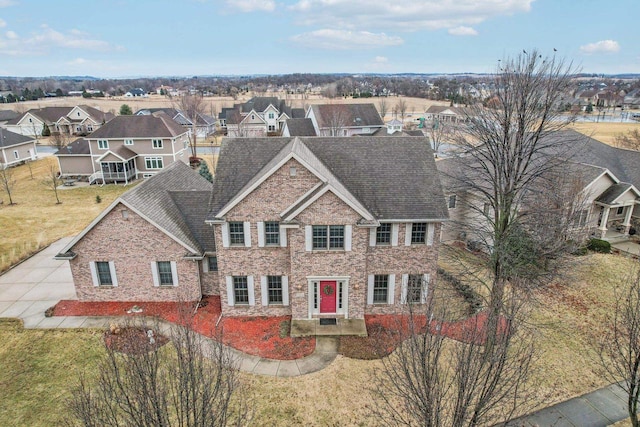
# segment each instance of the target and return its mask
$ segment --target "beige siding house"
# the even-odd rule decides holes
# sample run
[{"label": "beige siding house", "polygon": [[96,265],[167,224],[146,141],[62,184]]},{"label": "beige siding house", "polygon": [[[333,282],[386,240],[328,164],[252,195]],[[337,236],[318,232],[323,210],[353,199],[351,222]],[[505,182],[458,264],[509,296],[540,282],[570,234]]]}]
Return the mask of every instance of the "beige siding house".
[{"label": "beige siding house", "polygon": [[0,168],[16,165],[29,161],[36,160],[38,156],[35,139],[25,136],[0,128]]},{"label": "beige siding house", "polygon": [[148,178],[173,162],[189,163],[189,142],[188,131],[163,113],[156,113],[152,115],[130,116],[119,116],[85,138],[77,140],[55,153],[59,160],[61,173],[65,176],[87,176],[91,182],[127,182],[139,178]]}]

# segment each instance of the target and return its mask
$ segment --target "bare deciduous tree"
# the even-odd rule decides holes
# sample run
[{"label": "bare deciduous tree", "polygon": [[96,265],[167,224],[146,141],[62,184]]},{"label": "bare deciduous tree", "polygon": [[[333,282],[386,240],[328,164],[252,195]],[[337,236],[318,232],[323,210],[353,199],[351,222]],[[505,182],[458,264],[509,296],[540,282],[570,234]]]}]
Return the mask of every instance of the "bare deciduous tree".
[{"label": "bare deciduous tree", "polygon": [[200,115],[205,113],[207,107],[201,94],[184,94],[174,100],[177,109],[181,111],[191,123],[191,138],[190,143],[191,157],[196,157],[197,135],[197,125],[200,119]]},{"label": "bare deciduous tree", "polygon": [[348,107],[342,104],[330,104],[323,106],[324,109],[323,114],[325,121],[324,125],[328,128],[329,136],[343,136],[343,129],[350,124],[351,118],[350,112]]},{"label": "bare deciduous tree", "polygon": [[[202,337],[186,327],[176,327],[171,335],[171,343],[162,348],[152,344],[144,338],[127,342],[129,353],[125,355],[107,346],[105,358],[99,367],[99,374],[95,383],[85,376],[81,377],[79,384],[73,391],[68,405],[73,419],[69,420],[70,425],[97,426],[120,426],[124,425],[153,427],[160,426],[214,426],[243,425],[247,423],[248,409],[235,362],[229,352],[217,341],[204,342]],[[143,330],[158,330],[157,326],[149,328],[147,324]]]},{"label": "bare deciduous tree", "polygon": [[432,142],[434,152],[437,157],[439,150],[443,143],[450,143],[452,140],[455,133],[455,129],[454,128],[455,124],[451,123],[446,123],[438,119],[434,119],[431,123],[427,124],[427,128],[428,134]]},{"label": "bare deciduous tree", "polygon": [[53,132],[51,136],[51,142],[54,147],[59,150],[67,146],[71,141],[71,135],[61,131],[56,131],[58,132]]},{"label": "bare deciduous tree", "polygon": [[405,116],[408,108],[407,103],[404,99],[399,99],[396,105],[396,110],[400,116],[402,121],[404,122]]},{"label": "bare deciduous tree", "polygon": [[388,105],[386,99],[386,97],[384,97],[380,99],[378,104],[379,108],[379,112],[383,122],[388,111]]},{"label": "bare deciduous tree", "polygon": [[640,151],[640,132],[637,128],[629,131],[625,134],[618,134],[615,136],[614,143],[617,147]]},{"label": "bare deciduous tree", "polygon": [[611,318],[612,328],[604,335],[600,345],[599,352],[601,363],[607,378],[614,382],[622,380],[619,384],[627,396],[627,407],[632,427],[640,427],[640,420],[638,412],[640,400],[640,270],[636,265],[634,270],[623,280],[621,288],[616,289],[616,305]]},{"label": "bare deciduous tree", "polygon": [[0,185],[9,198],[9,205],[13,205],[15,204],[12,197],[13,191],[16,181],[13,175],[13,169],[8,166],[4,164],[0,164]]},{"label": "bare deciduous tree", "polygon": [[44,186],[48,188],[53,190],[55,195],[56,200],[56,204],[60,204],[62,203],[59,198],[58,192],[58,188],[62,183],[62,177],[54,163],[50,161],[49,167],[47,171],[47,175],[45,177],[42,182]]},{"label": "bare deciduous tree", "polygon": [[446,427],[490,425],[511,419],[517,409],[521,410],[530,400],[532,363],[537,356],[534,344],[535,336],[532,329],[523,327],[525,305],[515,293],[509,293],[501,307],[498,332],[493,334],[485,329],[488,324],[487,318],[478,317],[465,328],[458,337],[459,341],[447,338],[443,332],[446,325],[440,321],[449,317],[447,301],[436,301],[431,297],[425,306],[408,307],[407,326],[398,328],[393,332],[405,331],[402,344],[389,357],[382,359],[383,367],[375,372],[375,394],[381,403],[375,410],[387,425]]}]

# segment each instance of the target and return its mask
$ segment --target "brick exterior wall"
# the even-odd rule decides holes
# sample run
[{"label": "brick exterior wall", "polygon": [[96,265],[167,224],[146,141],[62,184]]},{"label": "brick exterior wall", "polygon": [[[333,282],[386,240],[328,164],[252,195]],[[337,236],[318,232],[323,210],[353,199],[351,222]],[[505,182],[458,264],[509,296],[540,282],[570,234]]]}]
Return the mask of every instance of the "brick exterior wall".
[{"label": "brick exterior wall", "polygon": [[[71,250],[78,255],[70,263],[78,300],[83,301],[192,301],[197,300],[201,297],[199,267],[199,262],[182,259],[187,250],[168,236],[121,204],[119,204],[87,233]],[[178,287],[154,287],[151,265],[151,261],[175,261],[178,275]],[[97,261],[114,261],[118,287],[97,287],[93,285],[90,267],[90,262]],[[122,210],[128,211],[128,219],[123,218]]]},{"label": "brick exterior wall", "polygon": [[[420,245],[404,246],[405,224],[400,224],[398,247],[369,247],[369,228],[356,226],[361,217],[350,207],[331,192],[327,192],[297,216],[296,220],[301,226],[287,230],[287,247],[258,247],[257,221],[278,221],[281,213],[319,182],[317,178],[294,160],[290,160],[224,216],[227,221],[237,221],[250,222],[251,238],[251,247],[222,247],[222,227],[219,223],[214,226],[219,270],[219,285],[223,316],[275,316],[289,314],[295,319],[305,319],[309,317],[309,286],[307,276],[332,277],[349,277],[348,292],[348,318],[363,318],[365,314],[396,313],[402,311],[401,298],[401,274],[430,274],[432,285],[436,276],[437,248],[440,225],[435,226],[434,246]],[[305,225],[343,225],[352,224],[352,251],[306,251],[305,236]],[[289,279],[289,291],[290,307],[261,306],[260,279],[261,275],[286,275]],[[367,305],[367,274],[396,274],[395,301],[393,305],[383,304]],[[255,306],[229,306],[226,284],[226,276],[254,276]],[[290,167],[296,167],[296,178],[289,175]]]}]

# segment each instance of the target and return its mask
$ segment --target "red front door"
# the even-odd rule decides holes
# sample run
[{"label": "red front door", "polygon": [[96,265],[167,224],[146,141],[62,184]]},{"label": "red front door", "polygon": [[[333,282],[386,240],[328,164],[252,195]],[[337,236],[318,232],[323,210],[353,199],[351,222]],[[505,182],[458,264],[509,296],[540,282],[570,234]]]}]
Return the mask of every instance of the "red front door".
[{"label": "red front door", "polygon": [[337,281],[320,281],[320,313],[335,313],[336,311],[337,285]]}]

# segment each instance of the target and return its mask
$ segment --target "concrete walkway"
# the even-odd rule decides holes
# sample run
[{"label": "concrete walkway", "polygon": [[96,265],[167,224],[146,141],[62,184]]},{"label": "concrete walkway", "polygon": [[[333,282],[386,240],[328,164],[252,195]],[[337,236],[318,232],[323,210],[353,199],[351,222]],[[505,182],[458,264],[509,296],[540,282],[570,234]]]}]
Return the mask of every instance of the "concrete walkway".
[{"label": "concrete walkway", "polygon": [[[121,318],[115,317],[64,316],[48,317],[43,316],[46,309],[53,306],[63,299],[76,299],[71,272],[67,261],[60,261],[52,259],[72,238],[64,238],[54,243],[42,251],[0,276],[0,318],[21,318],[26,329],[77,328],[104,328]],[[256,374],[283,377],[298,376],[318,371],[330,365],[337,356],[338,339],[332,337],[317,337],[316,348],[312,354],[302,359],[286,361],[268,359],[250,355],[231,348],[229,350],[237,360],[240,370]],[[169,332],[174,325],[160,320],[160,326],[164,332]],[[131,318],[125,317],[121,319],[131,321]],[[204,343],[212,341],[208,337]],[[141,320],[145,318],[135,318]]]},{"label": "concrete walkway", "polygon": [[534,427],[543,426],[566,427],[604,427],[625,419],[629,417],[626,406],[626,394],[617,382],[609,386],[543,409],[508,423],[509,427]]}]

